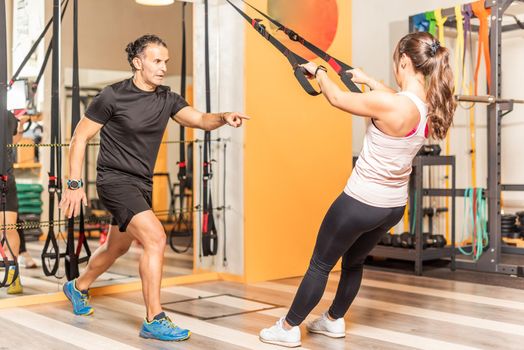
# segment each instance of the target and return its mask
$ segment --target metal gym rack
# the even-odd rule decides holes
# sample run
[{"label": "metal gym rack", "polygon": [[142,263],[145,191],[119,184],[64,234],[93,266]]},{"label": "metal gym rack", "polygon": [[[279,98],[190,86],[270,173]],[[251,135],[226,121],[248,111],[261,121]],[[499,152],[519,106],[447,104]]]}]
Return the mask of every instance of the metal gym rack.
[{"label": "metal gym rack", "polygon": [[[421,275],[423,261],[445,257],[451,257],[451,270],[457,268],[462,269],[524,276],[524,267],[519,265],[502,263],[502,253],[524,254],[524,249],[507,246],[502,243],[501,226],[501,191],[524,191],[524,184],[501,184],[501,118],[511,112],[515,103],[524,103],[524,100],[506,99],[501,98],[501,82],[502,77],[501,54],[502,33],[517,30],[523,30],[523,24],[516,19],[516,24],[503,24],[502,19],[509,6],[514,2],[524,3],[524,0],[485,0],[485,7],[491,9],[489,38],[490,43],[491,77],[490,96],[457,96],[457,100],[487,104],[487,152],[488,158],[487,187],[483,192],[488,204],[488,221],[489,245],[487,249],[477,261],[461,256],[455,260],[455,197],[464,197],[465,189],[455,189],[455,158],[448,156],[417,156],[414,161],[414,169],[410,186],[410,200],[412,205],[414,199],[418,203],[422,203],[422,196],[448,196],[452,197],[451,220],[451,247],[423,249],[421,239],[422,235],[423,215],[421,205],[409,215],[415,215],[415,233],[416,244],[415,249],[407,249],[385,246],[377,246],[370,255],[382,256],[415,262],[415,274]],[[447,165],[452,167],[452,189],[441,189],[423,188],[422,177],[423,167],[432,165]],[[442,9],[442,16],[448,17],[446,26],[455,28],[456,24],[454,8]],[[415,31],[413,15],[409,19],[409,32]],[[472,26],[472,31],[478,31],[478,26]]]},{"label": "metal gym rack", "polygon": [[[501,191],[524,191],[524,184],[501,184],[501,118],[511,112],[515,103],[524,103],[522,100],[505,99],[501,98],[502,68],[501,64],[502,48],[502,33],[517,30],[523,30],[522,23],[508,24],[504,25],[502,20],[505,12],[514,1],[524,3],[524,0],[485,0],[485,7],[491,9],[489,34],[491,66],[491,81],[490,92],[493,96],[458,96],[457,100],[487,103],[487,109],[487,187],[484,191],[488,206],[488,220],[489,246],[479,259],[475,261],[461,258],[456,261],[456,268],[480,271],[524,276],[524,266],[502,263],[502,253],[524,254],[524,249],[503,247],[501,231]],[[455,27],[454,18],[454,8],[442,9],[442,15],[449,18],[445,25]],[[464,190],[455,189],[453,195],[464,196]],[[414,31],[413,17],[410,17],[410,31]],[[472,31],[478,30],[478,27],[473,26]]]},{"label": "metal gym rack", "polygon": [[[410,261],[414,261],[414,271],[416,275],[422,275],[423,263],[425,261],[446,258],[451,258],[451,270],[455,269],[456,256],[455,241],[455,199],[458,192],[455,188],[456,181],[455,160],[455,156],[432,156],[420,155],[415,157],[413,164],[413,171],[410,178],[410,209],[410,219],[415,219],[414,228],[415,245],[414,249],[407,249],[400,247],[377,245],[369,255]],[[451,196],[451,245],[441,248],[431,247],[423,249],[423,196]],[[431,188],[423,188],[423,169],[428,166],[451,166],[451,189]]]}]

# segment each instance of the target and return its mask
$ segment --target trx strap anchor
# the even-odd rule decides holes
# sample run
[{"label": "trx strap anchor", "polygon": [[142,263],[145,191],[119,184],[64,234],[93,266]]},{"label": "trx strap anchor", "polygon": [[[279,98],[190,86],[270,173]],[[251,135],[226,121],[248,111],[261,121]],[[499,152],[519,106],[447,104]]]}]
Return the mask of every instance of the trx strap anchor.
[{"label": "trx strap anchor", "polygon": [[252,25],[254,29],[273,45],[278,50],[287,58],[293,69],[295,77],[304,90],[311,96],[317,96],[321,94],[321,92],[315,90],[309,81],[310,75],[303,67],[299,66],[306,63],[309,62],[292,51],[285,46],[270,34],[267,31],[264,25],[260,23],[261,19],[252,19],[229,0],[226,0],[246,21]]},{"label": "trx strap anchor", "polygon": [[293,30],[286,27],[282,24],[248,3],[247,1],[241,0],[247,5],[264,17],[290,38],[290,40],[300,43],[310,51],[330,65],[339,76],[344,85],[351,91],[359,94],[361,91],[351,79],[352,75],[346,71],[354,69],[351,66],[333,57],[301,36]]}]

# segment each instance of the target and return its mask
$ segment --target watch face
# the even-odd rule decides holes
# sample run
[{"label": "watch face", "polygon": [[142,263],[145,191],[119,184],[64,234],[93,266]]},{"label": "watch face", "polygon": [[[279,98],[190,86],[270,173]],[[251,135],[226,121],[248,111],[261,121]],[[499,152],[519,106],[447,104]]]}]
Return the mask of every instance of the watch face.
[{"label": "watch face", "polygon": [[80,185],[79,181],[75,180],[69,180],[68,183],[68,187],[71,189],[77,189],[81,186]]}]

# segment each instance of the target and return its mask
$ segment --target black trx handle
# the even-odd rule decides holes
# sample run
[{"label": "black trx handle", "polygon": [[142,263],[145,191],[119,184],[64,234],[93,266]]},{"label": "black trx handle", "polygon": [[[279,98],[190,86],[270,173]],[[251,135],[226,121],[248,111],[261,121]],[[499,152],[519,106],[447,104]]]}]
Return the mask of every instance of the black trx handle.
[{"label": "black trx handle", "polygon": [[[173,251],[177,253],[186,253],[192,245],[192,228],[189,222],[185,217],[186,213],[184,202],[185,190],[190,187],[187,170],[186,158],[185,127],[180,124],[180,143],[179,147],[180,155],[180,161],[177,163],[179,168],[177,176],[179,183],[179,193],[178,197],[180,206],[180,211],[175,216],[175,222],[169,234],[169,244]],[[185,12],[186,2],[182,3],[182,45],[181,80],[180,94],[184,99],[186,95],[186,35]],[[190,238],[185,246],[181,248],[177,247],[175,240],[178,237]],[[171,183],[169,174],[167,174],[172,198],[172,209],[176,209],[175,200],[175,192]]]},{"label": "black trx handle", "polygon": [[286,57],[294,70],[294,74],[302,88],[311,96],[316,96],[322,93],[315,90],[308,79],[312,76],[303,68],[299,65],[309,62],[286,47],[279,41],[266,31],[264,24],[258,23],[262,20],[251,18],[236,6],[229,0],[226,0],[244,19],[252,25],[254,29],[266,39]]},{"label": "black trx handle", "polygon": [[55,201],[54,201],[57,189],[56,177],[49,174],[48,190],[49,194],[49,227],[48,232],[41,255],[43,272],[47,276],[56,276],[59,266],[61,256],[54,230],[54,213]]},{"label": "black trx handle", "polygon": [[[68,230],[67,239],[65,261],[64,259],[66,276],[69,281],[79,277],[79,264],[85,262],[89,261],[91,254],[85,234],[84,221],[84,213],[83,204],[80,207],[80,214],[79,233],[78,244],[75,250],[75,235],[74,237],[75,221],[73,216],[68,221]],[[80,98],[79,75],[78,48],[78,0],[74,0],[73,11],[73,63],[72,86],[72,114],[71,137],[73,136],[75,128],[80,120]],[[82,247],[85,247],[86,255],[80,258]]]},{"label": "black trx handle", "polygon": [[352,75],[346,71],[353,69],[351,66],[333,57],[307,40],[291,29],[286,27],[282,24],[243,0],[241,1],[256,11],[276,26],[280,30],[284,32],[290,39],[290,40],[298,42],[308,49],[331,66],[336,72],[346,87],[351,91],[359,94],[361,91],[351,79]]},{"label": "black trx handle", "polygon": [[[54,230],[54,212],[55,196],[60,202],[61,194],[61,151],[60,147],[51,147],[50,161],[49,182],[48,188],[49,196],[49,219],[50,225],[42,253],[41,257],[43,270],[46,276],[56,276],[59,266],[60,258],[66,255],[60,253]],[[53,5],[53,34],[52,57],[52,81],[51,104],[51,144],[60,144],[60,127],[59,82],[60,58],[59,54],[60,36],[60,5],[59,0],[54,0]]]},{"label": "black trx handle", "polygon": [[[72,226],[71,223],[72,219],[69,220],[68,227],[68,242],[65,255],[65,271],[68,281],[71,281],[79,276],[79,264],[81,264],[89,261],[91,253],[85,234],[84,219],[84,214],[82,208],[79,217],[79,230],[80,234],[79,236],[78,243],[75,251],[74,242],[74,223]],[[87,255],[80,257],[81,251],[83,247]],[[69,239],[72,235],[73,239],[72,244],[71,244]]]}]

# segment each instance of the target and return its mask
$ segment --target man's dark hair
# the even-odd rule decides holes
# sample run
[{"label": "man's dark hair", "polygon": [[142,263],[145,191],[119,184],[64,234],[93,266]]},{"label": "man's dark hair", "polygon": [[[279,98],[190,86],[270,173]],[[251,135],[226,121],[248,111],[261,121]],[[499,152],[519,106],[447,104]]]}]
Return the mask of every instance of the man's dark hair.
[{"label": "man's dark hair", "polygon": [[126,51],[129,63],[134,73],[136,70],[132,62],[134,58],[142,54],[148,44],[154,44],[163,46],[167,48],[166,43],[159,37],[153,34],[147,34],[140,37],[134,41],[129,43],[126,47],[125,51]]}]

